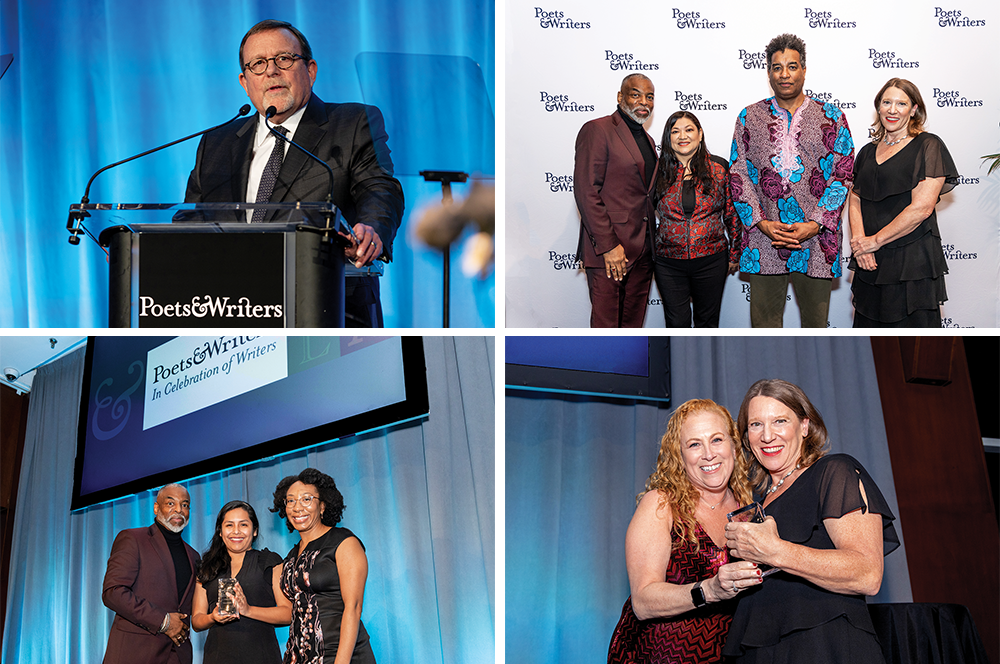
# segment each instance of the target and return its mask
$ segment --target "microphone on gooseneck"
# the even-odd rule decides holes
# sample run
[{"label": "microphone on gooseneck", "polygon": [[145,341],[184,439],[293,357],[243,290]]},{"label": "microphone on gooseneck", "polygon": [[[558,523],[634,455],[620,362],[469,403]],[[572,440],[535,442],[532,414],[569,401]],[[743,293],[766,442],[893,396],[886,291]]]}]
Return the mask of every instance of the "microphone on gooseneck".
[{"label": "microphone on gooseneck", "polygon": [[[87,184],[80,206],[86,205],[89,201],[89,193],[92,183],[99,174],[107,170],[182,142],[186,141],[227,125],[239,118],[248,114],[252,108],[250,104],[244,104],[236,116],[225,122],[196,133],[114,163],[108,165],[100,169],[93,174]],[[79,244],[79,235],[85,233],[90,234],[81,225],[82,219],[90,215],[81,207],[71,206],[70,216],[66,226],[70,234],[69,242],[74,245]]]},{"label": "microphone on gooseneck", "polygon": [[[264,119],[266,126],[275,137],[292,145],[323,166],[328,172],[330,183],[330,190],[327,196],[326,203],[332,203],[332,196],[334,185],[334,175],[332,169],[328,164],[294,141],[277,131],[269,121],[277,112],[276,107],[272,105],[265,110]],[[359,243],[359,240],[355,234],[352,227],[344,221],[354,242]],[[330,229],[330,218],[328,212],[327,221],[327,229]]]}]

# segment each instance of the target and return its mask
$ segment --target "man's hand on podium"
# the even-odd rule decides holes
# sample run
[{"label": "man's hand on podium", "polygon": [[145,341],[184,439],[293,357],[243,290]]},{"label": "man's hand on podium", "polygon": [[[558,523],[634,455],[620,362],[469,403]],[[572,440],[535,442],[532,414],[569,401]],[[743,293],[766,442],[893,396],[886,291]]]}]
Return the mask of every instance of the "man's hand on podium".
[{"label": "man's hand on podium", "polygon": [[360,222],[353,226],[354,234],[357,238],[356,242],[350,234],[340,233],[340,235],[351,242],[350,246],[345,249],[345,256],[354,263],[355,267],[360,268],[370,264],[382,254],[383,249],[381,240],[373,228]]}]

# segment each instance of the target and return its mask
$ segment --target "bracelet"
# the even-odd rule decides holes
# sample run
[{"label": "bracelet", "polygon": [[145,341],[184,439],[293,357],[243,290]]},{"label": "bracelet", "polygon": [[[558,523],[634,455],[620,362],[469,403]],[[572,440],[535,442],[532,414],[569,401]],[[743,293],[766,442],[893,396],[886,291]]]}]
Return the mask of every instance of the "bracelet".
[{"label": "bracelet", "polygon": [[171,614],[167,613],[161,625],[161,627],[158,633],[162,633],[166,632],[169,628],[170,624],[170,615]]}]

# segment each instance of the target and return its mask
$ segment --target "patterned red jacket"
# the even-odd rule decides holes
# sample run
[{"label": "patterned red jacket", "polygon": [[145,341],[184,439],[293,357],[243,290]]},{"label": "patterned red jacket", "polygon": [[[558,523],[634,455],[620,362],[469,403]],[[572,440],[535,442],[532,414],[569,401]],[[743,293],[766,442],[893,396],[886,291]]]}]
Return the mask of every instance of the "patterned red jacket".
[{"label": "patterned red jacket", "polygon": [[729,188],[728,168],[725,162],[712,154],[709,163],[714,183],[708,196],[704,194],[700,183],[696,183],[695,207],[689,219],[684,213],[682,203],[683,165],[679,165],[677,176],[672,186],[656,204],[656,217],[659,225],[655,232],[655,256],[677,259],[691,259],[709,256],[727,250],[729,263],[739,263],[740,223],[733,206]]}]

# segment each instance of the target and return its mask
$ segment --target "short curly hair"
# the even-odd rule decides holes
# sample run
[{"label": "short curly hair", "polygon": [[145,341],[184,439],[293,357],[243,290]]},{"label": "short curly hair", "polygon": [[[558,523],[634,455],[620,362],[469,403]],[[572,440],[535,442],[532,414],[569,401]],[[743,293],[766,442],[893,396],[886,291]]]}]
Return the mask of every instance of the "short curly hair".
[{"label": "short curly hair", "polygon": [[328,526],[334,526],[341,521],[342,515],[345,508],[342,494],[337,488],[335,482],[332,477],[314,468],[306,468],[297,475],[288,476],[281,480],[276,487],[273,494],[273,507],[268,509],[273,513],[277,513],[285,522],[290,533],[295,530],[287,518],[285,506],[285,500],[289,487],[296,482],[316,487],[319,498],[325,507],[321,515],[321,524]]},{"label": "short curly hair", "polygon": [[801,67],[806,67],[806,57],[805,44],[803,40],[795,35],[788,33],[784,33],[772,39],[765,48],[766,59],[769,70],[770,69],[772,57],[775,53],[781,52],[787,50],[794,50],[799,54]]}]

